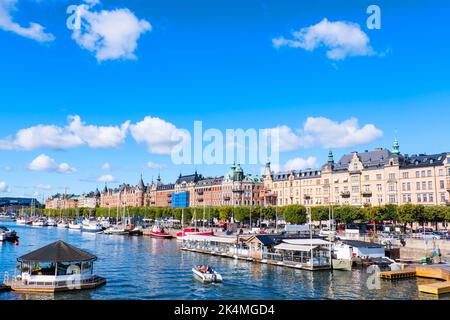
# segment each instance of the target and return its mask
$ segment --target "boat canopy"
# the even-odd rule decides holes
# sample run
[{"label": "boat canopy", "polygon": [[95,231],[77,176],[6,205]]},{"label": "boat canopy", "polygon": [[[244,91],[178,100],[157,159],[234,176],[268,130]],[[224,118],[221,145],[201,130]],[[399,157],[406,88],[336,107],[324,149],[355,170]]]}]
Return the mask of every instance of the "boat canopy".
[{"label": "boat canopy", "polygon": [[311,239],[283,239],[283,242],[290,244],[299,245],[330,245],[333,243],[320,239],[315,238]]},{"label": "boat canopy", "polygon": [[59,240],[46,246],[19,257],[17,261],[26,262],[56,262],[54,263],[63,262],[78,262],[96,260],[97,258],[96,256],[75,247],[63,241]]},{"label": "boat canopy", "polygon": [[310,252],[312,248],[313,250],[317,248],[319,246],[298,245],[294,244],[282,243],[280,244],[275,246],[274,249],[279,250],[291,251],[306,252]]},{"label": "boat canopy", "polygon": [[183,237],[184,242],[185,241],[202,241],[207,242],[226,243],[232,244],[236,243],[236,237],[222,237],[214,236],[194,235],[189,235],[189,234]]}]

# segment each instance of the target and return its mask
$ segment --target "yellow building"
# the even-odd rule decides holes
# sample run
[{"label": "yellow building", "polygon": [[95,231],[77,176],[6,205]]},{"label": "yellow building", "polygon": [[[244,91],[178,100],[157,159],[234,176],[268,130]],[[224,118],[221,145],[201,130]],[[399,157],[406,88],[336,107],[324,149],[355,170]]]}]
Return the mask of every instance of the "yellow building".
[{"label": "yellow building", "polygon": [[271,172],[270,163],[266,165],[264,177],[264,190],[260,193],[265,205],[275,205],[302,204],[306,206],[329,205],[329,204],[363,206],[373,206],[389,204],[395,204],[400,205],[406,203],[429,205],[450,205],[449,195],[450,191],[450,153],[444,153],[429,155],[400,155],[398,141],[395,140],[392,151],[378,147],[374,151],[355,152],[343,155],[339,161],[335,163],[331,150],[329,153],[328,162],[320,168],[277,173]]}]

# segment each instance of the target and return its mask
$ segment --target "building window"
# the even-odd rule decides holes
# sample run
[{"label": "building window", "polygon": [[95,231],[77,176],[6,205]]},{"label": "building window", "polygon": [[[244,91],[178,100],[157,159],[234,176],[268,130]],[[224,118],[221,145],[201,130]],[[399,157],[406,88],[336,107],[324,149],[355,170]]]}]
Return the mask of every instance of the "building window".
[{"label": "building window", "polygon": [[388,185],[388,189],[391,193],[392,192],[396,191],[395,186],[395,184],[393,183],[389,183]]},{"label": "building window", "polygon": [[396,173],[389,173],[389,179],[394,180],[396,175],[394,174]]},{"label": "building window", "polygon": [[426,183],[424,180],[422,183],[422,190],[426,190]]},{"label": "building window", "polygon": [[409,181],[407,184],[407,191],[410,191],[411,189],[411,184]]},{"label": "building window", "polygon": [[428,181],[428,189],[431,190],[432,190],[432,181]]},{"label": "building window", "polygon": [[444,174],[444,173],[443,169],[439,169],[439,176],[443,176]]},{"label": "building window", "polygon": [[420,182],[416,182],[416,190],[420,190]]},{"label": "building window", "polygon": [[421,201],[421,194],[417,194],[417,202],[420,203]]},{"label": "building window", "polygon": [[403,172],[403,177],[404,179],[408,179],[409,177],[409,172]]},{"label": "building window", "polygon": [[423,201],[424,203],[427,202],[427,194],[423,194]]},{"label": "building window", "polygon": [[382,180],[382,175],[380,174],[376,174],[376,179],[378,180]]},{"label": "building window", "polygon": [[402,191],[406,191],[406,183],[402,183]]},{"label": "building window", "polygon": [[366,180],[364,181],[369,181],[370,180],[370,176],[369,175],[365,175],[364,179]]},{"label": "building window", "polygon": [[432,176],[432,171],[430,170],[427,171],[427,176],[430,177]]},{"label": "building window", "polygon": [[446,200],[445,195],[447,194],[443,193],[440,193],[441,198],[441,202],[445,202]]},{"label": "building window", "polygon": [[444,180],[440,180],[440,189],[444,189],[445,188],[445,184]]},{"label": "building window", "polygon": [[416,171],[416,178],[420,178],[420,171]]},{"label": "building window", "polygon": [[381,184],[377,184],[377,190],[378,192],[382,192],[382,185]]},{"label": "building window", "polygon": [[421,172],[421,176],[424,177],[425,177],[425,170],[422,170]]},{"label": "building window", "polygon": [[434,202],[434,195],[435,194],[431,193],[429,195],[429,202],[432,202],[430,203]]},{"label": "building window", "polygon": [[352,186],[352,192],[354,193],[358,193],[359,191],[359,187],[357,186]]},{"label": "building window", "polygon": [[395,195],[389,195],[389,203],[392,204],[396,203],[396,199]]}]

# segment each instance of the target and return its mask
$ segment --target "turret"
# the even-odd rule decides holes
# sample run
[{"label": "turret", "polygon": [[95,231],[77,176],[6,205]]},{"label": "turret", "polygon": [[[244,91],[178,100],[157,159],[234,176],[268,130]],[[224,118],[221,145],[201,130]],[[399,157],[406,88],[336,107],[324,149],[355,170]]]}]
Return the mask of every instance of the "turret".
[{"label": "turret", "polygon": [[392,150],[392,152],[393,154],[398,155],[400,154],[400,148],[399,143],[396,137],[393,143]]}]

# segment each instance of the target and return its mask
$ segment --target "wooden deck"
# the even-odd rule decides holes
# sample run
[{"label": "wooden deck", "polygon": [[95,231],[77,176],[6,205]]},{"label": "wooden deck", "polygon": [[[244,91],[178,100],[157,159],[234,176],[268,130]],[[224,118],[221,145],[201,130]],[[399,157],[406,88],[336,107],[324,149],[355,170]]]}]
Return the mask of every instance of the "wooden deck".
[{"label": "wooden deck", "polygon": [[435,265],[420,265],[408,268],[404,270],[392,271],[380,272],[380,277],[384,279],[393,280],[405,279],[415,277],[419,277],[443,280],[443,281],[420,285],[418,287],[419,292],[428,293],[438,295],[446,293],[450,293],[450,265],[441,265],[437,264]]},{"label": "wooden deck", "polygon": [[49,284],[25,284],[20,281],[14,281],[10,280],[5,282],[5,285],[10,289],[16,292],[27,293],[52,293],[68,291],[77,290],[75,291],[93,289],[101,286],[106,284],[106,279],[102,277],[97,276],[91,279],[73,283],[74,284],[68,284],[66,283],[62,284],[56,283],[58,284],[47,283]]},{"label": "wooden deck", "polygon": [[395,280],[412,278],[416,277],[416,270],[412,269],[408,269],[404,270],[388,271],[380,272],[380,276],[382,279]]},{"label": "wooden deck", "polygon": [[428,284],[419,285],[418,288],[420,292],[421,292],[438,295],[448,293],[450,293],[450,281],[446,281],[444,282],[439,282]]}]

